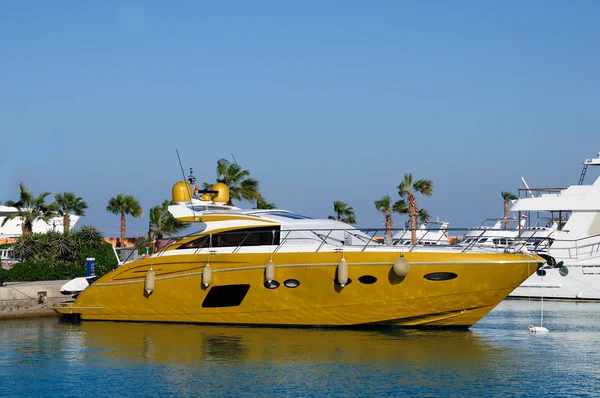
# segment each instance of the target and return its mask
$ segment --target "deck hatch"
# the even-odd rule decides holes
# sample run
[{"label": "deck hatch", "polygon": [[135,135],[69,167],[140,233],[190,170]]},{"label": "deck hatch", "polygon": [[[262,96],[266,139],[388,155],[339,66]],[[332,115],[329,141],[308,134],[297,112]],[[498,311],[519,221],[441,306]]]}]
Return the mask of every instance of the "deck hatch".
[{"label": "deck hatch", "polygon": [[238,284],[234,285],[213,286],[207,294],[202,304],[202,308],[230,307],[239,306],[244,299],[250,287],[250,284]]}]

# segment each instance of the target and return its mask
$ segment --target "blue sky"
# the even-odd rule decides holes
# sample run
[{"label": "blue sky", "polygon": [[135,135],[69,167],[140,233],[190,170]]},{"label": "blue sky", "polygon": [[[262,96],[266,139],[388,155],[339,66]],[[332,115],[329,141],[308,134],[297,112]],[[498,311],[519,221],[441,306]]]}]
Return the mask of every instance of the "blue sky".
[{"label": "blue sky", "polygon": [[[89,203],[88,213],[78,225],[94,225],[110,236],[117,236],[119,217],[106,212],[107,201],[121,192],[138,197],[145,211],[142,219],[128,219],[128,236],[147,232],[149,208],[170,197],[171,185],[182,177],[175,149],[179,150],[186,171],[192,166],[199,181],[214,181],[217,159],[233,157],[259,181],[262,195],[279,207],[318,217],[333,214],[333,200],[341,200],[354,207],[360,227],[381,227],[383,219],[372,203],[386,194],[398,199],[396,187],[407,173],[434,181],[434,196],[418,201],[434,217],[447,218],[452,227],[469,227],[502,214],[501,191],[518,191],[523,175],[530,186],[564,186],[577,183],[584,158],[595,157],[600,150],[600,53],[599,2],[595,1],[355,1],[232,1],[228,2],[164,1],[0,2],[0,130],[2,139],[0,201],[17,198],[20,181],[37,193],[72,191]],[[397,227],[402,227],[405,217],[396,216]],[[590,170],[587,183],[600,173]]]}]

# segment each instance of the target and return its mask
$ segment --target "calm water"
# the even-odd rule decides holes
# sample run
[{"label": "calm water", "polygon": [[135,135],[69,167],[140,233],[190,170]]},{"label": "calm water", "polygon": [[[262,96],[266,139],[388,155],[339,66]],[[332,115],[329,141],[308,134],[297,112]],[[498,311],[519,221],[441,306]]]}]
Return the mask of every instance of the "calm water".
[{"label": "calm water", "polygon": [[540,302],[505,301],[469,331],[413,331],[393,330],[365,331],[224,327],[166,324],[83,322],[76,324],[61,322],[58,318],[0,321],[0,396],[90,396],[236,396],[247,395],[270,396],[559,396],[600,396],[600,303],[544,303],[544,324],[551,333],[531,335],[526,326],[540,323]]}]

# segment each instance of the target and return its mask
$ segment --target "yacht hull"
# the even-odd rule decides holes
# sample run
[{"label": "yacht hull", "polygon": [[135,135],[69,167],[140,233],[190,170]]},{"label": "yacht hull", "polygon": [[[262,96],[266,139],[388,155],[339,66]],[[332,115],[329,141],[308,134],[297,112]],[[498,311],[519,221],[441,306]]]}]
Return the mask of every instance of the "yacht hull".
[{"label": "yacht hull", "polygon": [[545,269],[546,273],[543,277],[535,273],[509,294],[509,298],[538,299],[547,299],[575,301],[600,301],[600,264],[598,265],[576,266],[566,266],[567,272],[558,268],[552,269]]},{"label": "yacht hull", "polygon": [[[411,267],[406,277],[397,277],[392,267],[400,252],[344,252],[350,282],[343,287],[336,283],[336,270],[341,258],[341,253],[277,253],[273,255],[277,288],[265,288],[265,266],[270,259],[270,254],[246,253],[214,254],[210,256],[211,280],[208,287],[203,286],[202,275],[208,259],[206,254],[188,255],[166,255],[127,263],[96,281],[80,294],[75,302],[58,304],[53,308],[62,315],[73,315],[85,320],[136,321],[295,326],[351,326],[382,325],[406,327],[445,327],[468,328],[484,316],[536,270],[542,258],[521,254],[438,252],[404,253]],[[156,276],[151,294],[145,290],[145,277],[151,266]]]}]

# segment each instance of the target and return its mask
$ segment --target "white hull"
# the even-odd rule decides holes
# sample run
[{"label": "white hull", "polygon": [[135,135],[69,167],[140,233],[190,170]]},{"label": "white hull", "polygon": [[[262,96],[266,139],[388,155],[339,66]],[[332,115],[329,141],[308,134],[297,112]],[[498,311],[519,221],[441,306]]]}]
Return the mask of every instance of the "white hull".
[{"label": "white hull", "polygon": [[[47,223],[41,220],[36,220],[33,224],[33,233],[45,233],[51,231],[64,232],[63,220],[62,217],[54,217]],[[22,235],[22,218],[14,218],[14,219],[7,221],[5,225],[0,227],[0,238],[15,238]],[[71,229],[73,229],[80,217],[75,215],[71,215],[70,218]],[[4,221],[5,217],[0,215],[0,226]]]},{"label": "white hull", "polygon": [[546,269],[546,273],[543,277],[536,272],[512,292],[509,297],[547,298],[565,300],[600,300],[600,177],[591,185],[583,185],[586,170],[588,166],[600,166],[600,152],[598,158],[586,159],[583,163],[584,167],[578,185],[573,185],[566,188],[530,188],[526,184],[525,196],[517,200],[511,208],[511,211],[529,215],[538,215],[538,219],[547,218],[558,228],[550,237],[551,245],[545,245],[546,253],[555,259],[558,267]]},{"label": "white hull", "polygon": [[600,263],[596,266],[573,266],[567,267],[568,271],[568,275],[562,275],[559,269],[546,269],[546,275],[542,277],[536,273],[533,274],[511,293],[507,297],[516,298],[525,298],[565,300],[600,300]]}]

